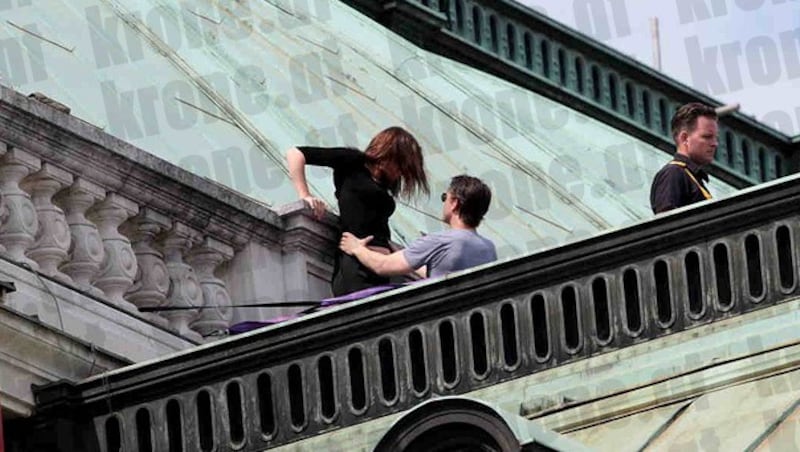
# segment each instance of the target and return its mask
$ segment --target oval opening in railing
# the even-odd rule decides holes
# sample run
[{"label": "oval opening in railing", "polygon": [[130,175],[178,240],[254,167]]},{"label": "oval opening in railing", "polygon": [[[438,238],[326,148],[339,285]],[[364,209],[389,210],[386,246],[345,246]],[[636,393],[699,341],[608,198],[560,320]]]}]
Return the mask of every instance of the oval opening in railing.
[{"label": "oval opening in railing", "polygon": [[550,355],[550,346],[548,320],[548,311],[545,299],[542,294],[535,294],[530,301],[531,316],[534,339],[534,353],[539,360],[547,359]]},{"label": "oval opening in railing", "polygon": [[268,373],[264,373],[258,376],[256,384],[257,388],[257,392],[259,419],[261,433],[267,437],[272,437],[276,431],[276,425],[272,379]]},{"label": "oval opening in railing", "polygon": [[387,404],[391,404],[397,399],[397,383],[394,345],[389,338],[384,338],[379,341],[378,348],[378,354],[380,366],[380,376],[383,400]]},{"label": "oval opening in railing", "polygon": [[716,284],[718,301],[719,306],[727,311],[733,304],[732,289],[730,266],[730,260],[728,248],[724,243],[719,243],[714,246],[713,251],[713,258]]},{"label": "oval opening in railing", "polygon": [[783,225],[776,228],[775,235],[776,253],[778,257],[778,265],[780,284],[782,289],[786,291],[793,289],[795,285],[795,267],[792,256],[793,245],[791,237],[791,231],[788,226]]},{"label": "oval opening in railing", "polygon": [[698,318],[702,316],[704,312],[704,305],[703,282],[701,261],[699,254],[695,251],[690,251],[685,255],[684,262],[684,268],[689,309],[690,316],[694,318]]},{"label": "oval opening in railing", "polygon": [[303,375],[299,364],[293,364],[289,366],[286,374],[287,378],[289,399],[291,424],[297,430],[302,429],[306,422],[306,414]]},{"label": "oval opening in railing", "polygon": [[116,416],[113,415],[108,417],[105,423],[105,429],[106,449],[110,451],[117,451],[122,450],[122,439],[121,426],[119,420]]},{"label": "oval opening in railing", "polygon": [[147,408],[140,408],[136,414],[136,434],[138,449],[139,452],[153,452],[152,427],[150,414]]},{"label": "oval opening in railing", "polygon": [[517,335],[516,314],[514,306],[510,303],[506,303],[500,308],[501,328],[501,334],[502,338],[504,363],[507,368],[512,368],[517,366],[519,362],[518,347],[519,340]]},{"label": "oval opening in railing", "polygon": [[410,361],[411,371],[412,386],[415,392],[422,394],[426,392],[428,388],[428,375],[426,361],[425,345],[422,332],[415,328],[410,331],[408,335],[408,349]]},{"label": "oval opening in railing", "polygon": [[607,284],[605,277],[599,276],[592,281],[592,301],[594,313],[595,325],[595,329],[598,341],[602,343],[606,343],[610,341],[612,337],[610,309]]},{"label": "oval opening in railing", "polygon": [[181,408],[180,403],[176,400],[172,399],[166,404],[167,438],[169,452],[183,452],[184,448],[184,438],[183,433]]},{"label": "oval opening in railing", "polygon": [[325,355],[319,358],[317,365],[317,372],[319,388],[320,414],[326,422],[330,422],[337,413],[337,407],[333,364],[330,356]]},{"label": "oval opening in railing", "polygon": [[359,412],[365,409],[367,404],[366,395],[366,383],[363,357],[362,350],[357,347],[352,347],[349,351],[347,356],[351,403],[352,407],[355,411]]},{"label": "oval opening in railing", "polygon": [[624,272],[623,279],[623,287],[626,323],[629,333],[636,335],[641,331],[642,327],[641,307],[640,300],[639,280],[637,272],[633,269],[628,269]]},{"label": "oval opening in railing", "polygon": [[241,445],[244,440],[244,410],[242,392],[242,387],[236,380],[228,384],[225,390],[228,415],[228,426],[231,444],[234,446]]},{"label": "oval opening in railing", "polygon": [[667,263],[662,260],[657,260],[653,267],[653,274],[655,283],[656,295],[656,308],[658,323],[664,328],[669,327],[673,319],[673,311],[670,287],[669,268]]},{"label": "oval opening in railing", "polygon": [[754,302],[758,302],[760,298],[764,295],[764,285],[762,271],[761,249],[759,237],[755,234],[748,234],[745,240],[745,250],[747,269],[747,281],[749,289],[749,293]]},{"label": "oval opening in railing", "polygon": [[446,320],[440,323],[439,328],[440,362],[443,380],[446,385],[454,385],[457,380],[457,362],[455,333],[452,321]]},{"label": "oval opening in railing", "polygon": [[473,368],[474,373],[479,377],[485,377],[488,370],[487,357],[487,348],[484,316],[479,312],[475,312],[470,317],[470,331]]},{"label": "oval opening in railing", "polygon": [[213,412],[212,400],[209,392],[205,390],[201,390],[196,397],[196,401],[197,431],[199,439],[200,450],[203,452],[211,452],[214,448],[215,444]]},{"label": "oval opening in railing", "polygon": [[571,353],[577,352],[580,345],[580,327],[578,315],[578,301],[576,291],[574,287],[570,285],[563,288],[561,292],[561,303],[563,319],[563,329],[564,339],[567,350]]}]

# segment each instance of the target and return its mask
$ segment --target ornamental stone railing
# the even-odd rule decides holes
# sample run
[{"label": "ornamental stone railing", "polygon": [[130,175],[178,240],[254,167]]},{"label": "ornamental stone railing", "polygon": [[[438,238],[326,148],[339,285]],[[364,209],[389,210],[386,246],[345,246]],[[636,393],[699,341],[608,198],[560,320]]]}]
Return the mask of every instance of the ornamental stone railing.
[{"label": "ornamental stone railing", "polygon": [[68,443],[53,444],[56,430],[66,438],[82,438],[83,451],[256,451],[278,446],[408,409],[425,400],[442,395],[464,394],[559,366],[722,321],[797,299],[800,294],[800,175],[744,191],[732,197],[675,212],[574,243],[340,307],[292,322],[224,340],[192,352],[74,383],[58,384],[36,390],[40,418],[28,436],[45,440],[29,446],[65,452],[76,450]]},{"label": "ornamental stone railing", "polygon": [[[224,330],[237,319],[257,320],[286,313],[283,309],[265,309],[234,313],[234,304],[276,301],[320,299],[327,295],[335,235],[332,220],[314,221],[300,202],[284,208],[282,215],[218,185],[204,180],[110,136],[68,114],[0,86],[0,251],[5,258],[64,286],[103,300],[121,310],[197,342]],[[142,308],[181,308],[142,313]],[[319,246],[313,251],[306,246],[295,246],[295,241]]]},{"label": "ornamental stone railing", "polygon": [[[416,44],[555,99],[565,105],[577,109],[671,153],[675,151],[669,130],[671,117],[678,106],[691,101],[699,101],[717,107],[721,102],[672,79],[599,42],[560,24],[542,14],[511,0],[345,0]],[[774,179],[800,170],[800,148],[797,141],[742,114],[723,117],[720,123],[720,141],[713,168],[715,175],[739,188]]]}]

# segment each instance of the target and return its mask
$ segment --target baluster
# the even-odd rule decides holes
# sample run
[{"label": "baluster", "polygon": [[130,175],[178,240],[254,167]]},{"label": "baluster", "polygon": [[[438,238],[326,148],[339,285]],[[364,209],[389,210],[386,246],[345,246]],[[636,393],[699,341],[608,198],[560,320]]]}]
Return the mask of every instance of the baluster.
[{"label": "baluster", "polygon": [[0,242],[5,248],[5,254],[14,260],[28,265],[38,271],[38,264],[24,254],[34,244],[38,226],[38,220],[35,208],[29,195],[20,188],[20,183],[27,175],[40,169],[41,164],[39,159],[29,153],[16,148],[10,148],[0,159],[0,192],[3,198],[7,216],[0,229]]},{"label": "baluster", "polygon": [[[133,285],[126,294],[126,299],[139,308],[150,307],[160,307],[165,304],[169,288],[170,280],[163,254],[157,250],[154,243],[157,236],[171,227],[171,222],[169,218],[146,207],[140,214],[123,225],[123,234],[131,238],[132,247],[137,259],[137,273]],[[165,318],[157,314],[146,313],[142,314],[149,319],[165,326],[169,323]]]},{"label": "baluster", "polygon": [[139,314],[137,308],[132,304],[124,299],[123,295],[133,284],[137,269],[137,261],[129,240],[119,232],[118,228],[125,221],[138,213],[138,206],[133,202],[114,193],[109,193],[104,200],[92,207],[88,214],[89,219],[97,223],[105,254],[99,274],[94,281],[94,285],[104,292],[110,301],[120,307]]},{"label": "baluster", "polygon": [[164,312],[164,316],[169,320],[170,326],[180,334],[186,336],[195,336],[199,338],[198,334],[191,330],[189,326],[198,316],[199,310],[203,302],[203,296],[199,281],[192,267],[184,262],[184,256],[201,237],[198,233],[182,223],[175,222],[171,230],[164,235],[163,246],[166,264],[170,280],[170,289],[168,293],[166,306],[179,309]]},{"label": "baluster", "polygon": [[201,244],[194,248],[187,257],[187,261],[196,270],[203,294],[203,307],[200,311],[198,316],[191,326],[202,335],[207,335],[215,331],[226,329],[230,324],[232,317],[231,299],[224,282],[215,276],[214,272],[219,265],[230,260],[234,256],[233,248],[207,236]]},{"label": "baluster", "polygon": [[70,229],[63,210],[53,203],[53,196],[62,189],[72,184],[73,178],[71,174],[48,163],[43,163],[40,171],[30,176],[23,181],[23,188],[32,194],[34,204],[38,218],[38,229],[33,247],[28,251],[27,255],[38,263],[41,272],[65,283],[71,283],[72,279],[57,268],[66,260],[70,247]]},{"label": "baluster", "polygon": [[105,189],[80,177],[75,179],[72,185],[67,189],[56,194],[53,202],[63,207],[66,213],[66,219],[70,232],[70,246],[67,259],[58,269],[69,276],[77,287],[98,296],[102,296],[102,292],[91,284],[99,270],[105,254],[100,236],[96,225],[88,220],[85,215],[87,210],[93,205],[105,197]]}]

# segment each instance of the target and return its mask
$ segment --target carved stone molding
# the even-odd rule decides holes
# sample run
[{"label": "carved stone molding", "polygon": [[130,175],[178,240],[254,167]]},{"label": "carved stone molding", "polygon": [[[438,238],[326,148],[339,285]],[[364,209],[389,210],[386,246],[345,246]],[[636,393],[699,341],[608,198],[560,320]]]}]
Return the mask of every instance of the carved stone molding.
[{"label": "carved stone molding", "polygon": [[133,284],[137,269],[137,260],[129,240],[119,232],[118,228],[125,221],[138,213],[138,205],[131,201],[115,193],[109,193],[104,200],[92,207],[88,214],[89,219],[96,223],[102,240],[105,254],[98,276],[94,279],[94,285],[104,292],[109,301],[122,308],[137,312],[137,308],[132,304],[124,299],[124,295]]},{"label": "carved stone molding", "polygon": [[63,210],[53,203],[53,197],[55,193],[72,184],[73,178],[71,174],[49,163],[43,163],[40,171],[33,174],[23,181],[23,188],[32,195],[33,201],[38,217],[38,228],[34,245],[28,250],[27,255],[38,263],[42,273],[66,283],[71,283],[71,278],[57,269],[67,257],[70,247],[71,238],[70,229]]},{"label": "carved stone molding", "polygon": [[75,179],[72,185],[55,196],[54,202],[65,210],[67,223],[69,227],[71,239],[67,259],[58,269],[68,275],[76,286],[95,295],[102,295],[102,291],[93,286],[92,282],[98,273],[105,254],[102,240],[96,225],[86,218],[86,212],[96,203],[105,198],[105,189],[80,177]]},{"label": "carved stone molding", "polygon": [[192,328],[203,335],[207,335],[215,331],[222,330],[229,326],[233,315],[231,305],[231,299],[224,281],[216,277],[214,273],[219,265],[230,260],[234,254],[234,248],[210,237],[205,237],[202,243],[195,247],[187,256],[187,260],[197,273],[203,294],[203,306],[197,318],[192,324]]},{"label": "carved stone molding", "polygon": [[40,170],[41,161],[33,155],[18,148],[10,148],[0,159],[0,190],[8,216],[0,227],[0,242],[6,248],[5,253],[8,257],[18,262],[28,265],[37,270],[39,265],[25,254],[35,241],[38,225],[38,217],[33,203],[28,193],[20,188],[21,181],[31,173]]}]

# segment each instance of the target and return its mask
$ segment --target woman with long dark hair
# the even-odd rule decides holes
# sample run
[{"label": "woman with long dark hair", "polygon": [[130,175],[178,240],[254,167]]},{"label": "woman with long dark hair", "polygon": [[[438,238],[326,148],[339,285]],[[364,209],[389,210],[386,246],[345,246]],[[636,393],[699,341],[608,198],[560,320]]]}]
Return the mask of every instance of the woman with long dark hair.
[{"label": "woman with long dark hair", "polygon": [[[304,146],[291,148],[287,153],[289,173],[298,194],[312,209],[317,218],[323,217],[326,207],[324,202],[310,194],[305,175],[305,164],[332,167],[335,195],[338,201],[341,230],[352,233],[359,237],[374,236],[369,247],[375,251],[390,254],[390,231],[388,221],[395,208],[395,197],[412,198],[421,192],[430,194],[421,147],[410,133],[399,127],[390,127],[374,136],[364,152],[351,148],[324,148]],[[332,284],[333,294],[337,296],[388,282],[388,278],[377,275],[362,265],[353,257],[343,253],[337,249]]]}]

